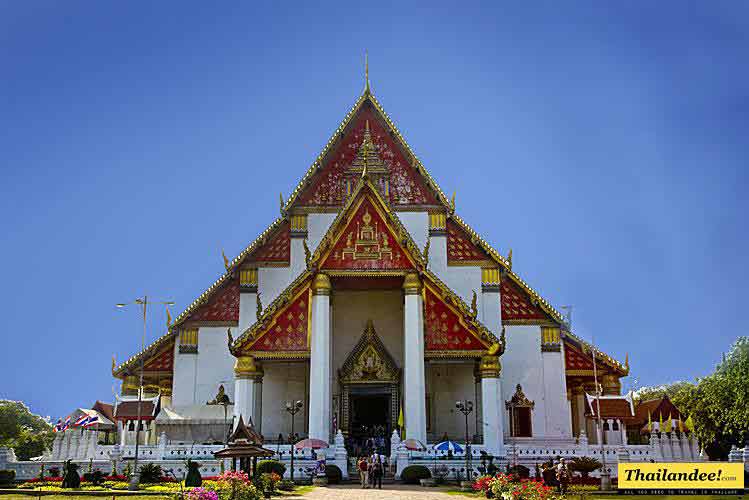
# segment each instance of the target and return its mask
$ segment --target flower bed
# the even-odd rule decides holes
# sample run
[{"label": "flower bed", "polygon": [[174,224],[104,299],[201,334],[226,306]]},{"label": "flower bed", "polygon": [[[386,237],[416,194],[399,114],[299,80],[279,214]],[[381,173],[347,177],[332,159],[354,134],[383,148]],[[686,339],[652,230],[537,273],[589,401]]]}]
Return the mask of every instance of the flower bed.
[{"label": "flower bed", "polygon": [[473,485],[473,490],[483,492],[488,498],[492,497],[507,500],[548,500],[554,497],[554,493],[553,489],[545,485],[540,481],[525,479],[519,480],[514,476],[499,473],[495,476],[483,476],[477,479]]}]

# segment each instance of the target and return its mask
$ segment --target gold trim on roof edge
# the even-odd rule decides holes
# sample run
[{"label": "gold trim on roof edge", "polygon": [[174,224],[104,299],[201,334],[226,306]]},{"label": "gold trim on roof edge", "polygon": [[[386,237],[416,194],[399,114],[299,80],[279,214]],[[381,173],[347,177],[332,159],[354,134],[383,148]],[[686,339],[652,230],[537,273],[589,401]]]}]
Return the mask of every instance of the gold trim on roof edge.
[{"label": "gold trim on roof edge", "polygon": [[564,330],[561,332],[563,340],[570,340],[578,344],[584,354],[588,354],[591,350],[595,350],[598,356],[600,356],[601,360],[609,365],[609,367],[613,368],[618,371],[624,376],[629,375],[629,369],[628,367],[604,352],[570,332]]}]

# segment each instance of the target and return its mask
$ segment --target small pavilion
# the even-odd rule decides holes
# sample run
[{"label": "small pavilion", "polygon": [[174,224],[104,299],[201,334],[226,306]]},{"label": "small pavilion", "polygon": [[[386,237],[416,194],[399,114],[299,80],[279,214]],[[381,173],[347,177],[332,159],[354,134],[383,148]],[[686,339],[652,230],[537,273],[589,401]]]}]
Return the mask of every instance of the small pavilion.
[{"label": "small pavilion", "polygon": [[268,458],[273,456],[274,452],[263,447],[263,437],[254,428],[252,420],[249,421],[249,426],[245,424],[241,415],[238,423],[228,441],[227,447],[214,453],[214,456],[218,459],[232,458],[232,470],[237,470],[237,461],[239,461],[239,470],[246,471],[251,478],[255,476],[258,457],[263,458]]}]

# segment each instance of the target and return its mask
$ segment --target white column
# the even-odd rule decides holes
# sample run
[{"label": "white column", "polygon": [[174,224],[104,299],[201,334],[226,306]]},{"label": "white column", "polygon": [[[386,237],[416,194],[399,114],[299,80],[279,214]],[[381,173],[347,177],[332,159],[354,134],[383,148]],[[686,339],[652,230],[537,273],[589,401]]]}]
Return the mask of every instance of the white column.
[{"label": "white column", "polygon": [[425,389],[424,345],[423,322],[423,310],[422,297],[420,293],[421,285],[418,275],[413,272],[405,276],[403,287],[405,294],[404,317],[404,381],[403,385],[404,399],[404,410],[406,437],[416,439],[426,444],[426,412]]},{"label": "white column", "polygon": [[309,422],[309,437],[330,442],[329,430],[331,423],[331,389],[330,385],[331,367],[331,355],[330,348],[331,332],[330,301],[331,285],[329,276],[318,272],[313,284],[312,310],[311,324],[312,324],[310,353]]},{"label": "white column", "polygon": [[241,356],[236,359],[234,370],[235,372],[235,389],[233,413],[235,417],[234,426],[238,424],[240,415],[246,425],[252,421],[258,431],[259,419],[259,411],[261,403],[260,392],[258,387],[261,387],[263,374],[262,367],[250,356]]},{"label": "white column", "polygon": [[500,365],[497,356],[484,356],[481,361],[480,371],[481,379],[482,414],[484,447],[487,453],[497,456],[505,456],[503,437],[503,421],[499,374],[500,376]]}]

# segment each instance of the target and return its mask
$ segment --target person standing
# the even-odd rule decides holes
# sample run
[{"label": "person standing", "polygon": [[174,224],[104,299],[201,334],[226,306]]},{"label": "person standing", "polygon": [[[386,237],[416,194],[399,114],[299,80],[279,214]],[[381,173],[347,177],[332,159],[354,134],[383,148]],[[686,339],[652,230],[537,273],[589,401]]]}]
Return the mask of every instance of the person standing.
[{"label": "person standing", "polygon": [[557,465],[556,472],[556,478],[559,484],[559,489],[561,494],[566,494],[570,480],[570,472],[564,458],[560,458],[559,464]]},{"label": "person standing", "polygon": [[369,480],[368,473],[368,464],[366,458],[362,456],[359,458],[358,465],[359,472],[360,476],[361,486],[362,488],[366,489]]}]

